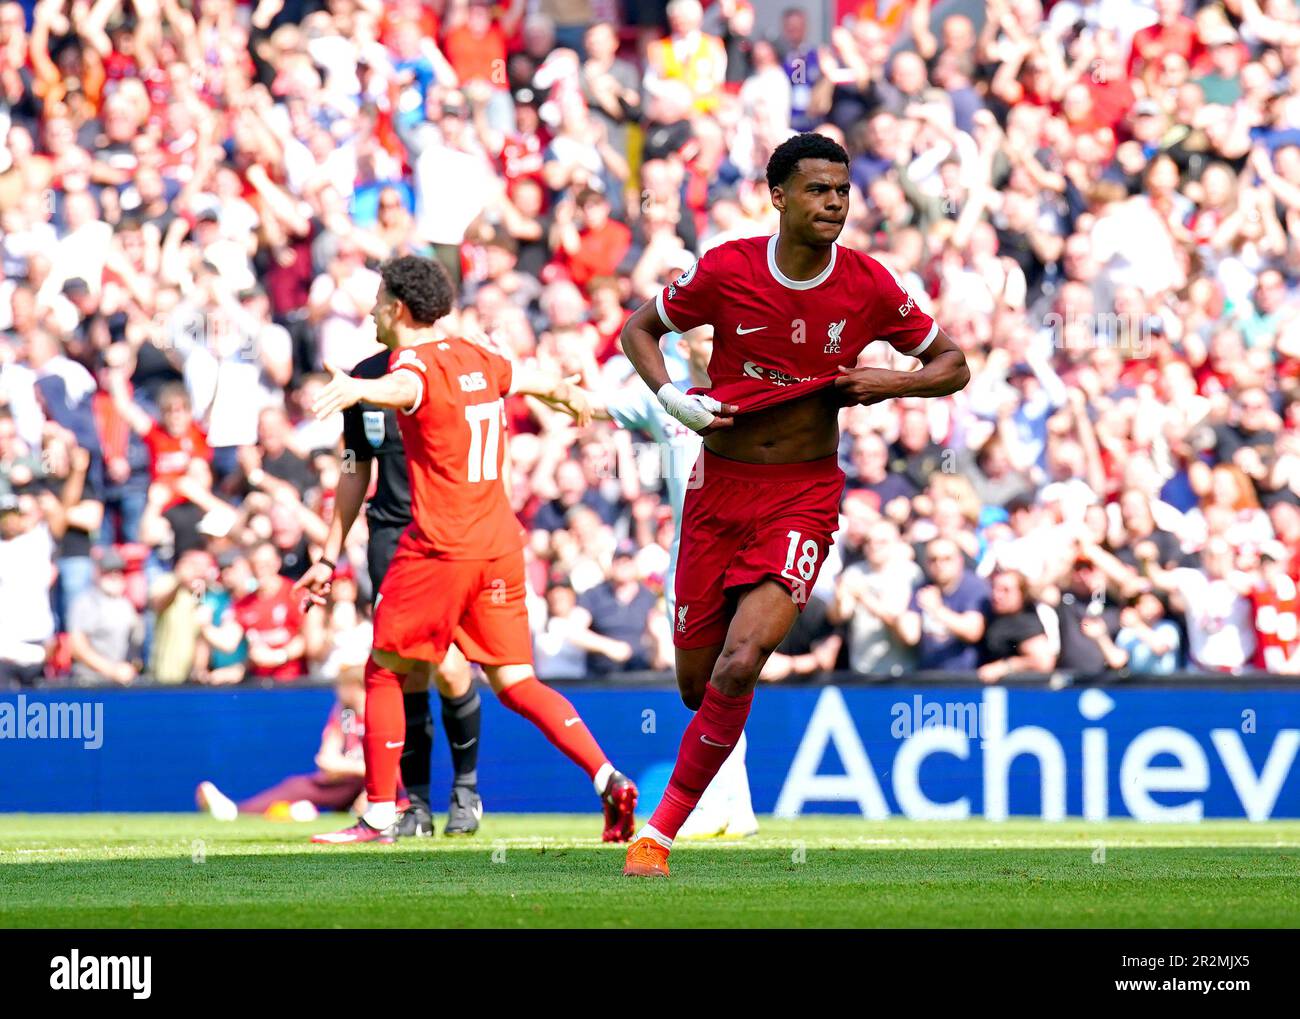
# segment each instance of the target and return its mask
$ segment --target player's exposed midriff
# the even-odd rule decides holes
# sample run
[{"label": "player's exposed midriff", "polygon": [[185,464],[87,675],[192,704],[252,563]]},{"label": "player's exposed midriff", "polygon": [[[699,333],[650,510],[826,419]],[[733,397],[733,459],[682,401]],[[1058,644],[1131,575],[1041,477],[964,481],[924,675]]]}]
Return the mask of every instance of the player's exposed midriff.
[{"label": "player's exposed midriff", "polygon": [[712,452],[732,460],[758,464],[792,463],[819,459],[837,451],[839,443],[838,415],[842,404],[837,388],[832,386],[809,396],[736,416],[733,427],[706,435],[703,443]]}]

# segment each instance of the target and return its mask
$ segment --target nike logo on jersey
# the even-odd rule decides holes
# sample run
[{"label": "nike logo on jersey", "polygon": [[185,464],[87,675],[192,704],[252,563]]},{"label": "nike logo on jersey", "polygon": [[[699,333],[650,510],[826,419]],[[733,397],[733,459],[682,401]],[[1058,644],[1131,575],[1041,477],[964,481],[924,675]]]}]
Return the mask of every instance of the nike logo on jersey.
[{"label": "nike logo on jersey", "polygon": [[760,326],[747,329],[738,325],[736,329],[737,335],[744,335],[762,330],[766,328],[766,326]]},{"label": "nike logo on jersey", "polygon": [[580,723],[581,719],[578,717],[575,717],[564,720],[564,724],[566,728],[576,724]]},{"label": "nike logo on jersey", "polygon": [[404,746],[404,741],[398,741],[394,742],[390,741],[386,741],[385,744],[386,748],[391,749],[395,749],[400,748]]},{"label": "nike logo on jersey", "polygon": [[701,734],[700,739],[701,742],[707,745],[720,748],[728,748],[732,745],[730,744],[721,743],[710,740],[706,735]]}]

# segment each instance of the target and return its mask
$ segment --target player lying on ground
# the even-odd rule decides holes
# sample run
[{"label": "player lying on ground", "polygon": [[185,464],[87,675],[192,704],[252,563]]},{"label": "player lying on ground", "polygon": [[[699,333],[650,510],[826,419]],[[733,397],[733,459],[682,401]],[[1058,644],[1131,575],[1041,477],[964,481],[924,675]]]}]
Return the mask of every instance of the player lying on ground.
[{"label": "player lying on ground", "polygon": [[348,811],[364,794],[364,768],[362,746],[364,727],[364,697],[363,672],[359,666],[341,670],[336,687],[338,698],[329,715],[314,762],[317,769],[314,773],[289,776],[270,788],[238,802],[231,800],[211,781],[201,782],[196,791],[197,804],[218,820],[233,821],[240,814],[259,814],[275,820],[312,821],[322,811]]},{"label": "player lying on ground", "polygon": [[[670,631],[675,623],[674,581],[680,545],[682,512],[686,491],[701,448],[700,436],[667,413],[651,391],[639,384],[610,394],[591,393],[587,396],[594,417],[607,418],[620,427],[645,433],[659,446],[660,462],[674,522],[674,535],[663,587]],[[753,808],[745,762],[747,742],[744,731],[678,833],[681,838],[743,837],[758,833],[758,823]],[[707,386],[713,335],[712,327],[705,325],[682,334],[670,333],[661,338],[661,347],[687,361],[686,371],[677,370],[686,386]],[[671,363],[678,364],[680,359],[674,356]]]},{"label": "player lying on ground", "polygon": [[[453,781],[444,835],[470,835],[477,831],[483,812],[477,786],[477,766],[481,729],[481,702],[464,655],[453,645],[437,669],[422,665],[404,677],[403,698],[406,728],[399,773],[411,803],[402,813],[397,826],[398,837],[415,837],[433,834],[434,822],[429,802],[433,726],[429,690],[431,680],[441,700],[441,716],[452,761]],[[341,473],[327,536],[320,558],[295,585],[295,591],[317,587],[327,590],[351,529],[366,498],[372,475],[376,477],[375,495],[366,507],[368,564],[373,596],[378,593],[405,528],[411,523],[411,496],[404,449],[395,410],[360,403],[344,410],[344,441],[357,469]],[[388,372],[389,350],[360,361],[350,373],[359,378],[380,378]],[[335,844],[345,841],[337,832],[313,836],[313,842]]]},{"label": "player lying on ground", "polygon": [[[837,463],[839,409],[849,404],[871,404],[895,397],[941,397],[962,389],[970,378],[963,354],[916,305],[889,270],[868,255],[837,245],[849,207],[848,153],[825,136],[804,133],[776,148],[766,169],[772,202],[781,214],[776,236],[729,241],[715,248],[631,316],[622,331],[623,350],[669,414],[704,437],[698,485],[686,493],[676,582],[676,674],[683,701],[697,713],[685,731],[669,786],[651,819],[628,849],[625,875],[666,877],[672,840],[742,733],[762,666],[787,634],[813,586],[836,529],[844,476]],[[665,332],[688,330],[706,323],[715,327],[708,393],[685,394],[672,384],[658,341]],[[854,367],[866,345],[878,339],[922,361],[916,372]]]},{"label": "player lying on ground", "polygon": [[[453,641],[469,660],[483,665],[489,684],[504,705],[534,723],[553,744],[587,772],[605,807],[605,841],[626,841],[632,835],[636,786],[612,766],[570,702],[535,678],[525,598],[523,535],[504,488],[504,396],[516,392],[531,394],[565,407],[583,423],[590,417],[579,392],[564,381],[514,366],[498,353],[434,325],[451,312],[454,291],[445,271],[433,260],[408,255],[385,262],[373,316],[379,341],[393,352],[387,376],[358,380],[336,370],[311,408],[320,420],[362,401],[398,410],[411,484],[413,521],[403,534],[376,601],[374,649],[366,669],[367,725],[364,742],[369,809],[350,834],[357,840],[391,841],[394,836],[397,765],[406,735],[401,679],[422,662],[441,663]],[[310,593],[323,598],[324,583],[315,583]]]}]

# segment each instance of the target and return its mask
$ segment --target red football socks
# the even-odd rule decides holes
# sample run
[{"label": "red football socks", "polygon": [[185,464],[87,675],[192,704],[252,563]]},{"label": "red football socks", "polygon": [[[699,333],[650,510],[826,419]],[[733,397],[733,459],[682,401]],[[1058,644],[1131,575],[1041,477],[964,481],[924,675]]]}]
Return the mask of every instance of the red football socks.
[{"label": "red football socks", "polygon": [[682,739],[677,760],[667,788],[649,823],[659,833],[670,839],[674,837],[740,738],[749,715],[754,692],[741,697],[727,696],[710,685],[706,689],[701,706],[687,727]]},{"label": "red football socks", "polygon": [[499,693],[499,700],[503,705],[527,719],[539,729],[549,741],[593,778],[608,759],[568,699],[534,677],[507,687]]},{"label": "red football socks", "polygon": [[399,764],[405,737],[405,715],[401,676],[392,670],[379,666],[371,658],[365,666],[366,705],[363,747],[366,770],[366,789],[369,802],[394,802],[397,792]]}]

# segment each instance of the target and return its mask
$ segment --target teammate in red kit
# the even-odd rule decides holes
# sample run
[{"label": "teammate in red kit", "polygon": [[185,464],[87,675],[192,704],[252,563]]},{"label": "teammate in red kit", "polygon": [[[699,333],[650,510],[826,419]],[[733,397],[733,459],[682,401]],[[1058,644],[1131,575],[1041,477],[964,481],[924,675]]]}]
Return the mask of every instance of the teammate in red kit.
[{"label": "teammate in red kit", "polygon": [[[522,529],[511,508],[502,477],[505,448],[504,396],[518,392],[539,396],[586,418],[580,392],[562,380],[515,367],[507,359],[481,345],[434,327],[453,307],[453,287],[443,268],[430,259],[405,255],[381,266],[382,283],[373,314],[380,342],[393,351],[387,376],[364,380],[336,371],[312,407],[321,419],[362,401],[399,410],[412,492],[412,523],[405,531],[376,598],[374,650],[366,669],[366,785],[370,807],[355,827],[339,834],[341,841],[391,841],[394,822],[397,767],[406,734],[401,679],[420,662],[439,663],[453,641],[470,661],[480,663],[501,703],[530,720],[558,748],[588,773],[605,807],[605,841],[625,841],[632,836],[636,786],[612,766],[568,700],[535,678],[526,608]],[[328,589],[323,582],[310,590],[318,598]]]},{"label": "teammate in red kit", "polygon": [[[623,349],[669,414],[704,436],[697,486],[687,491],[676,580],[676,672],[683,701],[697,712],[685,732],[669,785],[653,816],[628,849],[625,875],[666,877],[672,840],[743,731],[760,671],[805,604],[837,527],[844,477],[837,464],[839,409],[899,397],[938,397],[957,392],[970,380],[964,356],[879,261],[836,243],[847,216],[850,188],[847,152],[822,134],[794,136],[775,150],[766,169],[772,201],[781,214],[778,234],[720,244],[630,317],[622,332]],[[672,385],[658,343],[665,331],[684,331],[706,323],[715,327],[709,389],[683,393]],[[916,372],[855,367],[862,350],[878,339],[922,361]]]}]

